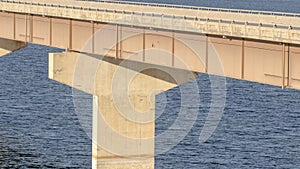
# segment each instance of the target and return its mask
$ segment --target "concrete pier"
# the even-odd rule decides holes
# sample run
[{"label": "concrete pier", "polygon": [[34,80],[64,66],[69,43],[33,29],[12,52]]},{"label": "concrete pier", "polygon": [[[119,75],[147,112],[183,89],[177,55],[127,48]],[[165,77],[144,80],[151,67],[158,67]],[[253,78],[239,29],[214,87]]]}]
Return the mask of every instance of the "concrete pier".
[{"label": "concrete pier", "polygon": [[155,103],[155,95],[162,92],[193,79],[197,77],[197,75],[188,71],[170,68],[132,61],[116,59],[111,57],[89,56],[84,54],[68,53],[54,53],[49,55],[49,77],[52,79],[79,89],[89,93],[93,95],[93,157],[93,168],[122,169],[136,168],[139,169],[150,169],[154,168]]},{"label": "concrete pier", "polygon": [[19,41],[11,40],[0,38],[0,57],[5,55],[9,53],[17,50],[26,46],[27,45],[23,42]]}]

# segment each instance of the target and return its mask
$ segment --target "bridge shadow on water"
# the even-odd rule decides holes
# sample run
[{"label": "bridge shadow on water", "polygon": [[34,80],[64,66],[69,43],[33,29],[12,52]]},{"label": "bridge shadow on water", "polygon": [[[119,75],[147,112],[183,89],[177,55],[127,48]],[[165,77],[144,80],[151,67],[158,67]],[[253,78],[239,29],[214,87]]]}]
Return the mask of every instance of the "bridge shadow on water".
[{"label": "bridge shadow on water", "polygon": [[[227,96],[224,114],[218,127],[211,137],[205,143],[199,143],[199,136],[208,113],[211,102],[211,95],[209,77],[201,73],[198,79],[201,106],[192,109],[198,109],[198,116],[193,127],[182,141],[168,152],[156,156],[156,168],[284,168],[297,168],[300,164],[300,91],[289,89],[282,89],[278,87],[231,79],[227,79]],[[31,44],[26,48],[0,58],[0,168],[91,168],[91,140],[82,128],[73,104],[71,88],[48,79],[48,52],[58,52],[62,50]],[[181,101],[179,88],[175,88],[165,93],[168,103],[162,114],[156,119],[156,136],[169,129],[178,116]],[[87,104],[87,108],[81,116],[86,118],[82,121],[90,133],[92,96],[81,93]],[[157,113],[162,109],[162,95],[157,95]]]}]

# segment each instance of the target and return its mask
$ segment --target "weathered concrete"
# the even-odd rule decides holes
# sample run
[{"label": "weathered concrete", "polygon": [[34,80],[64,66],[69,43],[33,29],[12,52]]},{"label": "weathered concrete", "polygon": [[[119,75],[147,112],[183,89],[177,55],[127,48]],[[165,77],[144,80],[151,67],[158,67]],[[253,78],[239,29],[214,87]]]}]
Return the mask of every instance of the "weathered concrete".
[{"label": "weathered concrete", "polygon": [[[290,14],[258,11],[238,11],[223,9],[212,9],[208,10],[200,7],[189,7],[177,6],[173,8],[169,5],[141,4],[134,3],[118,4],[112,1],[102,2],[96,2],[64,1],[68,8],[61,5],[60,1],[28,0],[28,2],[36,2],[24,4],[17,0],[11,0],[0,3],[0,8],[4,11],[0,11],[0,37],[13,40],[35,43],[76,51],[100,55],[105,55],[117,58],[182,69],[187,69],[192,71],[218,75],[263,83],[285,87],[300,88],[300,76],[297,69],[300,65],[298,61],[300,39],[299,16]],[[5,54],[11,50],[3,50],[1,53]]]},{"label": "weathered concrete", "polygon": [[26,46],[27,45],[23,42],[11,40],[5,39],[0,38],[0,57],[5,55],[9,53],[17,50]]},{"label": "weathered concrete", "polygon": [[299,88],[299,77],[296,68],[300,65],[296,61],[299,54],[299,45],[288,44],[268,41],[263,41],[223,36],[216,36],[174,31],[158,30],[120,25],[116,25],[104,23],[80,21],[63,18],[50,18],[39,16],[29,16],[22,14],[4,13],[0,12],[0,24],[4,25],[0,32],[0,37],[21,41],[30,42],[83,52],[99,55],[105,54],[111,57],[182,69],[187,69],[192,71],[218,75],[280,86],[284,87]]},{"label": "weathered concrete", "polygon": [[56,53],[49,56],[49,78],[79,89],[94,95],[93,100],[93,168],[124,169],[134,168],[143,169],[154,168],[154,150],[155,116],[155,95],[163,91],[167,90],[197,77],[195,73],[187,71],[148,64],[125,60],[115,59],[110,57],[88,56],[83,54],[73,53]]},{"label": "weathered concrete", "polygon": [[[183,31],[208,34],[213,35],[229,36],[252,39],[263,40],[278,42],[299,44],[300,32],[299,34],[300,20],[299,14],[293,13],[284,13],[269,11],[236,10],[228,9],[207,8],[192,6],[184,6],[161,4],[137,3],[118,3],[115,1],[96,2],[65,0],[63,4],[58,0],[47,1],[43,0],[26,0],[27,3],[22,3],[25,1],[13,0],[0,2],[0,9],[7,12],[21,13],[26,14],[30,13],[29,20],[34,20],[33,15],[44,16],[57,18],[65,18],[90,22],[94,22],[105,23],[152,28],[164,29],[172,31]],[[42,39],[36,39],[37,43],[46,40],[48,44],[47,38]],[[41,23],[48,20],[45,18],[38,21]],[[33,35],[30,40],[34,41]],[[32,27],[35,25],[27,23]],[[38,36],[43,34],[37,33]],[[0,20],[1,23],[1,15]]]}]

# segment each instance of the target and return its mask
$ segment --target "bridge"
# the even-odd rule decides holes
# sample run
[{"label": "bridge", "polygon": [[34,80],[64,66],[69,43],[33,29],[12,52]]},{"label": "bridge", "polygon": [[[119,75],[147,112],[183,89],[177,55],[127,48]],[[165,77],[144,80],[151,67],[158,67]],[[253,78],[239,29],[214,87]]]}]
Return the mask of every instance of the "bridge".
[{"label": "bridge", "polygon": [[49,53],[49,78],[76,88],[93,95],[93,168],[154,168],[154,145],[155,103],[153,95],[189,81],[196,78],[199,72],[280,86],[300,89],[300,73],[297,69],[300,65],[300,14],[278,12],[214,8],[134,2],[101,0],[96,2],[87,1],[59,0],[0,0],[0,56],[19,49],[25,47],[27,43],[33,43],[67,49],[62,53]]}]

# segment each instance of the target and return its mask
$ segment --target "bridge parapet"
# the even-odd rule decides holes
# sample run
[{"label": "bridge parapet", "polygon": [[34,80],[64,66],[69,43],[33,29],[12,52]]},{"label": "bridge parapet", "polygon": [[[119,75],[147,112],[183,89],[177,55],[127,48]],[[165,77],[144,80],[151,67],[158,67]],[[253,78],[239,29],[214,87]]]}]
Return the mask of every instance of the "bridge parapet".
[{"label": "bridge parapet", "polygon": [[284,43],[300,44],[300,14],[273,12],[240,10],[216,8],[208,8],[188,6],[158,4],[117,1],[103,1],[95,2],[66,0],[62,2],[57,0],[50,1],[40,0],[28,0],[24,1],[18,0],[0,0],[0,9],[3,11],[45,16],[52,17],[58,17],[79,20],[101,22],[150,28],[151,29],[162,29],[197,33],[215,35],[221,35],[225,37],[237,37],[241,38],[254,39]]}]

